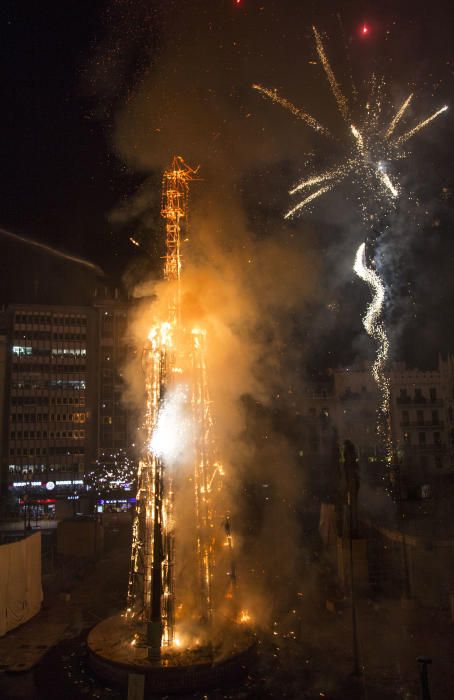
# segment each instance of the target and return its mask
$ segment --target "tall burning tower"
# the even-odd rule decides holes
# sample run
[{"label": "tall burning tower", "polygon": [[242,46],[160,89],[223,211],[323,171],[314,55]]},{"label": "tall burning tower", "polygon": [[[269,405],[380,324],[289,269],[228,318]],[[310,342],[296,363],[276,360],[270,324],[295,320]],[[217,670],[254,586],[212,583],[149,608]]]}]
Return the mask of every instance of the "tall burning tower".
[{"label": "tall burning tower", "polygon": [[[205,347],[206,333],[203,328],[187,326],[182,315],[181,292],[181,275],[182,267],[181,242],[188,225],[188,198],[190,182],[195,179],[197,171],[189,167],[180,156],[175,158],[163,177],[161,214],[165,221],[166,247],[164,262],[164,278],[167,284],[165,310],[158,322],[152,325],[142,357],[145,385],[144,449],[139,463],[136,514],[134,523],[128,595],[128,615],[141,624],[150,659],[159,659],[162,648],[178,645],[176,627],[179,615],[185,614],[206,627],[210,625],[215,607],[213,588],[216,562],[220,551],[218,533],[224,532],[227,551],[231,554],[230,520],[215,510],[215,495],[221,487],[222,467],[216,457],[207,375]],[[189,609],[181,613],[181,591],[175,578],[175,558],[178,551],[179,521],[175,506],[175,489],[184,494],[184,503],[190,503],[192,532],[184,536],[192,544],[193,560],[184,585],[196,591]],[[172,468],[173,456],[184,448],[184,462],[191,467],[182,475]],[[234,569],[230,564],[230,585],[234,585]]]}]

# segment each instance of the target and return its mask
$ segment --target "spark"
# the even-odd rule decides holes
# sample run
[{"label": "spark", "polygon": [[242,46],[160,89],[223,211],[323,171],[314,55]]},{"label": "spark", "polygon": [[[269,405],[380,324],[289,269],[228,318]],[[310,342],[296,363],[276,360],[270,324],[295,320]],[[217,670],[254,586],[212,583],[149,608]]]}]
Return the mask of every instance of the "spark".
[{"label": "spark", "polygon": [[424,128],[440,115],[448,110],[448,106],[445,105],[430,116],[418,124],[412,129],[399,137],[396,141],[396,145],[402,145],[417,133]]},{"label": "spark", "polygon": [[403,116],[409,105],[413,96],[412,92],[404,102],[399,109],[392,120],[385,134],[385,138],[390,138],[399,122]]},{"label": "spark", "polygon": [[331,137],[330,131],[324,127],[313,117],[297,107],[287,99],[280,96],[276,90],[264,87],[258,84],[253,84],[252,88],[256,90],[275,103],[283,107],[289,111],[295,116],[303,121],[312,128],[328,137]]},{"label": "spark", "polygon": [[336,79],[326,54],[321,37],[315,26],[313,26],[313,31],[315,39],[317,52],[332,90],[333,94],[335,97],[339,110],[345,121],[348,121],[349,114],[348,103]]}]

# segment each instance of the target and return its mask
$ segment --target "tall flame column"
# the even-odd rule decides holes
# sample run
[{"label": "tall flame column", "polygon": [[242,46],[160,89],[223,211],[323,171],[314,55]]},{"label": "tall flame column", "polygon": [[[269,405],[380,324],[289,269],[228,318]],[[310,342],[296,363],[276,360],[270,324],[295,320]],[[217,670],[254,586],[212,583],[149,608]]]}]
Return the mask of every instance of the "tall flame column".
[{"label": "tall flame column", "polygon": [[213,611],[212,585],[214,572],[215,541],[212,493],[218,482],[216,477],[222,475],[222,467],[215,458],[210,401],[208,391],[205,348],[205,329],[187,329],[181,319],[181,242],[182,226],[187,223],[189,182],[195,177],[196,172],[187,166],[181,158],[175,157],[170,168],[164,174],[161,213],[165,221],[166,231],[166,252],[164,260],[164,278],[169,284],[169,291],[166,318],[152,328],[143,355],[146,402],[144,426],[144,453],[139,463],[136,513],[133,529],[133,538],[128,595],[128,614],[143,624],[149,659],[159,659],[162,647],[172,647],[175,641],[174,520],[174,506],[172,477],[165,458],[156,447],[156,436],[159,432],[159,418],[165,413],[166,397],[175,387],[175,376],[182,377],[187,385],[187,409],[190,414],[193,436],[193,454],[185,456],[193,463],[193,492],[195,521],[194,544],[194,556],[197,560],[199,594],[198,615],[200,620],[207,623],[211,620]]}]

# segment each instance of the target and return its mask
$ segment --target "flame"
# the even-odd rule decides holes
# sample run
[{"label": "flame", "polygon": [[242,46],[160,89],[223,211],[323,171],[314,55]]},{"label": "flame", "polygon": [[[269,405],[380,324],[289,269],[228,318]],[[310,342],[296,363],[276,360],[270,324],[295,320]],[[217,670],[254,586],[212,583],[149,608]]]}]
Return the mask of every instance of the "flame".
[{"label": "flame", "polygon": [[155,351],[160,347],[167,347],[171,345],[172,341],[171,324],[168,322],[163,322],[152,327],[149,332],[148,339],[151,343],[153,351]]},{"label": "flame", "polygon": [[245,624],[250,623],[252,619],[250,613],[246,610],[241,610],[237,620],[239,624]]}]

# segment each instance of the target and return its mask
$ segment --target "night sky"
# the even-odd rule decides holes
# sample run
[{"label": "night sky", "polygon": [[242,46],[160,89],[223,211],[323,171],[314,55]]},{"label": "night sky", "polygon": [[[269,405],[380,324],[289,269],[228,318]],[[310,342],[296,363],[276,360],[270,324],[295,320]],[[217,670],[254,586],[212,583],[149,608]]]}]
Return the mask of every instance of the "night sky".
[{"label": "night sky", "polygon": [[[150,202],[151,214],[139,221],[121,215],[144,181],[159,184],[160,172],[174,151],[201,165],[211,201],[240,196],[247,217],[258,238],[270,236],[289,206],[288,190],[302,170],[305,154],[317,150],[322,161],[328,155],[326,146],[320,149],[312,132],[280,108],[263,100],[249,88],[254,81],[269,85],[319,117],[335,132],[338,115],[315,55],[310,26],[315,22],[326,35],[327,48],[340,81],[344,84],[351,70],[358,86],[374,71],[385,76],[391,97],[397,102],[410,91],[415,91],[414,115],[428,115],[438,106],[453,103],[452,8],[449,2],[316,3],[284,0],[236,0],[77,2],[3,2],[1,16],[1,155],[0,226],[93,260],[118,281],[138,253],[128,242],[129,235],[158,236],[159,194]],[[402,168],[405,185],[420,202],[402,209],[396,253],[389,265],[389,284],[398,298],[388,314],[395,331],[397,354],[420,364],[431,364],[439,351],[454,350],[450,313],[454,299],[452,214],[454,122],[450,111],[414,141],[410,168]],[[352,193],[346,191],[330,196],[304,216],[285,226],[290,237],[307,230],[303,243],[320,257],[323,293],[301,311],[313,352],[326,364],[337,358],[327,350],[335,343],[362,351],[352,338],[362,334],[358,313],[358,296],[348,274],[353,239],[359,234],[350,202]],[[14,300],[16,272],[4,271],[1,301]],[[5,260],[19,261],[24,248],[14,258],[10,243],[0,240]],[[366,37],[360,33],[365,22],[370,30]],[[352,359],[341,352],[338,359]]]}]

